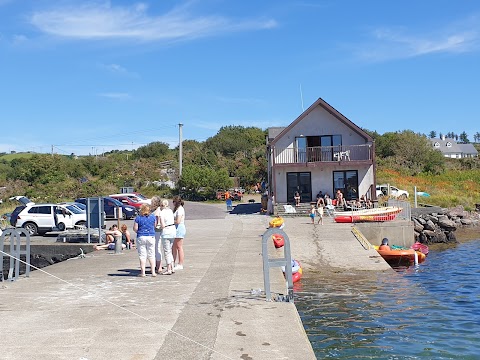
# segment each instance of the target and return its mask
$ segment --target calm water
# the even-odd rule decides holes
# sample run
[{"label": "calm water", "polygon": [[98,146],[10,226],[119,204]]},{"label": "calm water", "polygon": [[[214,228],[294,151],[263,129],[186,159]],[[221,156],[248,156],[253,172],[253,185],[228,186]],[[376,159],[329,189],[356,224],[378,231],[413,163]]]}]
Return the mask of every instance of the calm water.
[{"label": "calm water", "polygon": [[342,275],[341,281],[319,277],[302,280],[297,290],[295,303],[318,359],[332,358],[339,359],[480,359],[480,239],[467,243],[459,244],[456,248],[440,251],[430,251],[426,261],[417,268],[399,269],[392,275],[366,278],[354,273]]}]

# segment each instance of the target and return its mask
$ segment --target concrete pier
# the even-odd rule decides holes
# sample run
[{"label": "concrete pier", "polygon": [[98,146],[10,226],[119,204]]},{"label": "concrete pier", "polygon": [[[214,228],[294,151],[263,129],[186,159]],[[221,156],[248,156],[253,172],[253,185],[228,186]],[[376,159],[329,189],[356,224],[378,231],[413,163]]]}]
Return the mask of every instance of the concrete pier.
[{"label": "concrete pier", "polygon": [[[146,278],[136,277],[140,270],[136,250],[125,250],[120,254],[105,250],[88,253],[85,258],[75,258],[32,272],[29,278],[21,278],[18,282],[0,282],[0,299],[2,338],[1,359],[138,359],[316,359],[294,304],[283,302],[266,302],[264,293],[258,295],[256,289],[264,289],[262,267],[261,238],[271,218],[260,214],[240,215],[227,214],[225,210],[216,206],[215,216],[204,217],[215,205],[187,204],[187,235],[185,239],[186,268],[171,275],[151,277],[148,268]],[[285,229],[292,244],[292,257],[300,260],[305,269],[304,276],[309,276],[309,271],[351,270],[368,271],[393,271],[374,250],[365,250],[353,235],[349,224],[336,224],[327,218],[324,225],[312,225],[309,218],[285,218]],[[272,293],[284,294],[286,288],[281,269],[271,269]],[[276,252],[272,245],[272,255]]]}]

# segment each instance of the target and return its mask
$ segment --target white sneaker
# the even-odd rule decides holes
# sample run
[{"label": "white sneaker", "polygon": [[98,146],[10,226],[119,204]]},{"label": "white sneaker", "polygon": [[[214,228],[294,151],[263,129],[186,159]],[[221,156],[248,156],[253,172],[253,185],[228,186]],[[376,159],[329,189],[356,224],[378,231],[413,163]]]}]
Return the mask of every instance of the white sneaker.
[{"label": "white sneaker", "polygon": [[174,268],[174,270],[183,270],[184,269],[183,265],[177,264],[179,265],[175,265]]}]

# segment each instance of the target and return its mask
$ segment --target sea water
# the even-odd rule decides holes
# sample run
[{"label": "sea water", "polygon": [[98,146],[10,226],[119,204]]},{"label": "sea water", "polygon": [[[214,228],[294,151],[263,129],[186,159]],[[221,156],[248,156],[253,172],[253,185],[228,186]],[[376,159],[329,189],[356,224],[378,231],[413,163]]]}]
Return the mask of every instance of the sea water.
[{"label": "sea water", "polygon": [[475,240],[446,250],[430,252],[425,262],[417,267],[401,268],[390,274],[372,275],[353,273],[322,277],[321,269],[318,276],[304,277],[296,289],[295,304],[318,359],[332,358],[337,359],[480,359],[480,240]]}]

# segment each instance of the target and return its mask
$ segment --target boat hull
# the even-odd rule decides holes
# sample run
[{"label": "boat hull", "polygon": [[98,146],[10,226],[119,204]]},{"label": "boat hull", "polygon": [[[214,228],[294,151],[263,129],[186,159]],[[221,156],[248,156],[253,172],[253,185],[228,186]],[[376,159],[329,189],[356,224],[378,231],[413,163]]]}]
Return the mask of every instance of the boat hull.
[{"label": "boat hull", "polygon": [[377,251],[382,257],[385,261],[391,265],[409,265],[415,262],[415,256],[416,254],[419,263],[425,262],[426,255],[419,251],[415,251],[414,249],[406,249],[398,250],[394,249],[388,250],[377,250]]},{"label": "boat hull", "polygon": [[350,212],[336,213],[334,217],[334,221],[338,223],[370,222],[377,222],[390,221],[395,219],[397,215],[401,212],[402,208],[390,207],[373,209],[353,211]]}]

